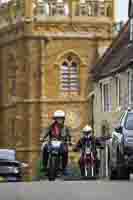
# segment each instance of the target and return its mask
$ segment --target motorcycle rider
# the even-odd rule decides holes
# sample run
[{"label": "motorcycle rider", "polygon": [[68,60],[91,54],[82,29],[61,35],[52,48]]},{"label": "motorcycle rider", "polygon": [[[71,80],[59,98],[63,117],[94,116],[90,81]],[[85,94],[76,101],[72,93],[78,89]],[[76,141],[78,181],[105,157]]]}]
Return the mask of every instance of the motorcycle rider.
[{"label": "motorcycle rider", "polygon": [[[49,142],[52,138],[56,138],[62,141],[63,142],[61,146],[62,161],[62,167],[64,174],[68,161],[68,142],[70,146],[71,144],[71,140],[70,129],[66,126],[64,125],[65,119],[65,112],[61,110],[58,110],[54,112],[53,116],[53,120],[54,120],[52,124],[43,132],[43,138],[41,140],[43,139],[44,141],[48,136]],[[45,144],[45,145],[42,150],[43,163],[44,169],[46,169],[48,160],[48,155],[49,157],[48,150],[48,144]]]},{"label": "motorcycle rider", "polygon": [[98,173],[99,166],[99,162],[100,162],[97,157],[97,151],[96,146],[100,146],[101,145],[99,140],[92,135],[92,130],[91,126],[87,125],[82,129],[83,136],[79,139],[79,140],[76,145],[74,149],[74,151],[80,150],[81,148],[81,155],[79,161],[79,165],[82,177],[83,175],[84,177],[84,158],[85,148],[86,142],[89,146],[90,142],[91,140],[93,150],[93,154],[96,160],[96,173]]}]

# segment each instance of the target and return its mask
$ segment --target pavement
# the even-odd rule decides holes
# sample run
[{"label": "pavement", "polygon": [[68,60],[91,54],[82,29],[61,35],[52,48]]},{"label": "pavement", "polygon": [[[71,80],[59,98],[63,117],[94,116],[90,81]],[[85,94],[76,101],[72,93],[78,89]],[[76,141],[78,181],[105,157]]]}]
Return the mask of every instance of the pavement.
[{"label": "pavement", "polygon": [[133,181],[116,181],[116,182],[105,180],[91,180],[69,181],[65,181],[57,179],[56,181],[51,182],[47,181],[43,181],[16,183],[0,183],[0,200],[53,200],[51,199],[58,200],[132,200],[133,198]]}]

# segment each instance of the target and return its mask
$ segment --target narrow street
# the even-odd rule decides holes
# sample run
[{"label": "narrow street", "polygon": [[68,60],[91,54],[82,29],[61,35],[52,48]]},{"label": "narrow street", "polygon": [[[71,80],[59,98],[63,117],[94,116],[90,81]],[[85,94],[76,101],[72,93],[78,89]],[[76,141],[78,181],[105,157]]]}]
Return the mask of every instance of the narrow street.
[{"label": "narrow street", "polygon": [[58,181],[53,182],[43,181],[38,182],[22,183],[11,183],[5,184],[7,183],[1,183],[0,186],[0,200],[53,200],[51,199],[58,200],[90,200],[122,200],[131,200],[133,195],[133,183],[132,181],[128,182],[124,181],[119,182],[112,182],[100,180],[94,181],[75,181],[71,182],[65,181],[65,182],[57,180]]},{"label": "narrow street", "polygon": [[[0,0],[0,200],[133,200],[133,174],[130,180],[130,175],[133,171],[133,0],[13,0]],[[48,181],[46,175],[51,179],[58,176],[56,181]],[[23,180],[33,180],[30,182],[18,182]],[[93,180],[88,179],[82,177],[93,177]],[[110,181],[109,178],[113,180],[120,180],[118,181]],[[14,183],[9,181],[19,181]],[[4,183],[1,181],[8,181]]]}]

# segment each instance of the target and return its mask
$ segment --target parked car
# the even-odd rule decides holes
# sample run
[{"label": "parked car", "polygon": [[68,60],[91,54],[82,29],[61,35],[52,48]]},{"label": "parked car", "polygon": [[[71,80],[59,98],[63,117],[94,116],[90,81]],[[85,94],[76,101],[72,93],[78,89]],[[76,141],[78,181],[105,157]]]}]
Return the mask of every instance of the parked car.
[{"label": "parked car", "polygon": [[16,181],[22,181],[22,168],[26,166],[25,164],[21,162],[16,160],[16,154],[15,150],[11,149],[0,149],[0,182],[1,182],[5,181],[3,182]]},{"label": "parked car", "polygon": [[130,173],[133,173],[133,110],[129,109],[122,113],[120,120],[119,121],[119,125],[117,125],[112,133],[112,137],[109,141],[108,148],[108,158],[109,174],[109,178],[112,179],[129,179],[130,177]]}]

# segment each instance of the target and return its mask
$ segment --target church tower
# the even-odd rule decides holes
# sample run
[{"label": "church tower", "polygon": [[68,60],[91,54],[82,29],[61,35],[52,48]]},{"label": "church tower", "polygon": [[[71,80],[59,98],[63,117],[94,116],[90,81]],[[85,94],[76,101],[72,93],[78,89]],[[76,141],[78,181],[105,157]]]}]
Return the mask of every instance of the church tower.
[{"label": "church tower", "polygon": [[90,72],[92,66],[98,56],[101,56],[112,40],[112,27],[115,17],[115,0],[60,0],[11,0],[0,5],[0,74],[1,77],[0,82],[1,93],[0,108],[0,117],[2,126],[0,128],[1,139],[0,143],[1,147],[16,148],[18,158],[29,163],[29,172],[32,176],[35,172],[35,166],[40,150],[40,144],[39,140],[41,131],[46,128],[51,121],[52,114],[55,110],[60,109],[64,110],[66,114],[66,124],[71,127],[73,139],[75,142],[80,134],[82,127],[88,123],[92,123],[90,107],[88,103],[88,91],[92,91],[92,84]]}]

